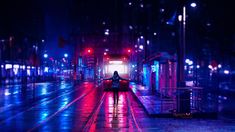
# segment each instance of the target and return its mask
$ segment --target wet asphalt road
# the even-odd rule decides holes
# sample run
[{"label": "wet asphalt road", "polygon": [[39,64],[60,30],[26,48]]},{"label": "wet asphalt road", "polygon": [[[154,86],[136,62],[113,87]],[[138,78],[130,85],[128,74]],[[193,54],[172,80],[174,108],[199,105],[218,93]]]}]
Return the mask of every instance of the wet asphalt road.
[{"label": "wet asphalt road", "polygon": [[86,82],[75,85],[70,82],[58,82],[56,83],[38,83],[34,85],[30,84],[26,87],[22,87],[21,85],[17,85],[6,87],[2,87],[0,90],[0,130],[3,131],[204,131],[235,131],[235,120],[231,119],[185,119],[163,118],[153,118],[148,116],[138,102],[130,92],[119,92],[119,103],[116,105],[113,104],[113,96],[112,92],[104,92],[102,88],[97,84],[90,82]]}]

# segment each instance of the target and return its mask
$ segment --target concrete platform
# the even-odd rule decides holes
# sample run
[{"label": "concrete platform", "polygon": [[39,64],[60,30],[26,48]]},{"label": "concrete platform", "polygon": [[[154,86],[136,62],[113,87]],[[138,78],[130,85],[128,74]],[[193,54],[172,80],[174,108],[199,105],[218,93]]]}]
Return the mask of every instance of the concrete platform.
[{"label": "concrete platform", "polygon": [[131,92],[136,98],[143,107],[147,114],[152,117],[174,118],[217,118],[217,112],[203,111],[199,111],[191,110],[191,113],[176,113],[177,104],[176,99],[165,98],[161,97],[158,93],[152,93],[147,87],[140,85],[132,83],[130,85],[130,90]]}]

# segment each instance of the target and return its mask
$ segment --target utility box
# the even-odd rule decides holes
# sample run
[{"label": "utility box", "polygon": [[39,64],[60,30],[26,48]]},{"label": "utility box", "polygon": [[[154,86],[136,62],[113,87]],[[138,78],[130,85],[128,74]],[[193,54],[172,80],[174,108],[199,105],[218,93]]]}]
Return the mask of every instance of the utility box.
[{"label": "utility box", "polygon": [[179,113],[186,114],[191,112],[190,107],[191,109],[190,104],[190,95],[191,91],[189,89],[185,88],[178,88],[177,91],[177,96],[176,94],[177,102],[177,113]]}]

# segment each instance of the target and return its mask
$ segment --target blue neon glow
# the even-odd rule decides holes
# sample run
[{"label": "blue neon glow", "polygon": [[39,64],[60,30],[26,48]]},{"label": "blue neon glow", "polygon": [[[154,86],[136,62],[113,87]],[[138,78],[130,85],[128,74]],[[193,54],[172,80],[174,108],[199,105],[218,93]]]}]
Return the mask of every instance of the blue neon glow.
[{"label": "blue neon glow", "polygon": [[44,58],[48,58],[48,54],[44,54]]},{"label": "blue neon glow", "polygon": [[44,72],[48,72],[49,70],[48,66],[47,68],[46,66],[44,69]]},{"label": "blue neon glow", "polygon": [[155,69],[155,80],[156,86],[156,90],[159,90],[159,62],[158,61],[154,61]]},{"label": "blue neon glow", "polygon": [[229,74],[231,72],[228,70],[224,70],[224,74]]},{"label": "blue neon glow", "polygon": [[148,68],[148,64],[144,64],[143,67],[143,84],[147,86],[150,86],[150,69]]}]

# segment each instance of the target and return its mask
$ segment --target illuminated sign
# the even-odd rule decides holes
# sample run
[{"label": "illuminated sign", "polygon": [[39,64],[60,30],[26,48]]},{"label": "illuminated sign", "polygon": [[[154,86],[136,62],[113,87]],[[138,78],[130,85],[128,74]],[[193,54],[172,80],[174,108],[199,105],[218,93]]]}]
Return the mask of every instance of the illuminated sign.
[{"label": "illuminated sign", "polygon": [[6,64],[5,67],[5,69],[11,69],[12,68],[12,64]]},{"label": "illuminated sign", "polygon": [[112,74],[113,73],[115,72],[113,71],[118,71],[118,73],[123,74],[127,74],[127,65],[117,65],[113,64],[115,65],[108,65],[107,70],[107,72]]},{"label": "illuminated sign", "polygon": [[110,64],[122,64],[124,62],[120,61],[109,61]]}]

